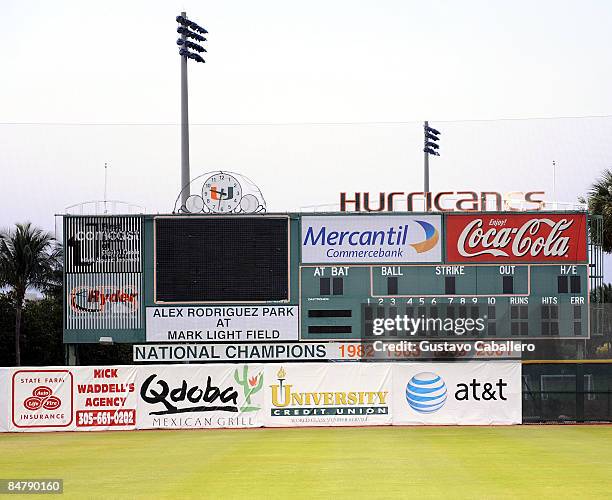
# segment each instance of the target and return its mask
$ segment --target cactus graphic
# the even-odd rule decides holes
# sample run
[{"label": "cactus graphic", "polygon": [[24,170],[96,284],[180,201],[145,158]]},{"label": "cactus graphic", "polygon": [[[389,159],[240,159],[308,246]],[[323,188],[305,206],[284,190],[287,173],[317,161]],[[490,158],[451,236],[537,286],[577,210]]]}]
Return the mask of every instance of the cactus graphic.
[{"label": "cactus graphic", "polygon": [[248,365],[243,365],[243,371],[242,378],[240,378],[238,368],[234,372],[234,379],[243,389],[245,400],[245,402],[240,409],[241,412],[251,412],[260,410],[260,406],[251,406],[251,396],[263,388],[263,373],[261,372],[249,378],[248,371]]}]

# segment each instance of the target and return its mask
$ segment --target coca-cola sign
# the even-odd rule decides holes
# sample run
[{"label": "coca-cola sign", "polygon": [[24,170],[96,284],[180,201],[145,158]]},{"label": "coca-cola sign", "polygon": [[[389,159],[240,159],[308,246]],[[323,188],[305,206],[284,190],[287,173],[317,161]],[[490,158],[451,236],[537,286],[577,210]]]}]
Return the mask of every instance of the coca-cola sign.
[{"label": "coca-cola sign", "polygon": [[586,224],[586,214],[533,213],[529,214],[492,214],[470,215],[449,215],[446,220],[446,262],[512,262],[521,261],[544,262],[583,262],[587,261]]}]

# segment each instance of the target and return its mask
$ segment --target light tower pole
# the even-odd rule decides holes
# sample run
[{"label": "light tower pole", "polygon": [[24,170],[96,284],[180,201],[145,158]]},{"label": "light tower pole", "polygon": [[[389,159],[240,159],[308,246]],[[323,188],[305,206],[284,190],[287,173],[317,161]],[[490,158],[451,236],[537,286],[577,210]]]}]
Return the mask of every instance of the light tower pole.
[{"label": "light tower pole", "polygon": [[[425,137],[424,156],[424,193],[429,193],[429,154],[427,146],[426,148],[427,140]],[[428,121],[424,121],[424,130],[428,129]]]},{"label": "light tower pole", "polygon": [[[190,194],[188,186],[190,182],[189,144],[188,103],[188,86],[187,63],[187,57],[182,55],[181,60],[181,190],[181,204],[185,205],[186,201]],[[185,32],[181,35],[181,39],[184,43],[187,39]],[[181,12],[181,14],[186,20],[186,12]]]},{"label": "light tower pole", "polygon": [[555,210],[559,207],[558,206],[556,196],[556,162],[554,159],[552,162],[553,183],[553,199]]},{"label": "light tower pole", "polygon": [[430,127],[428,121],[424,121],[424,149],[423,147],[424,155],[424,192],[429,193],[429,155],[440,156],[438,151],[439,147],[438,143],[440,132],[434,128]]},{"label": "light tower pole", "polygon": [[104,214],[108,214],[107,207],[107,175],[108,173],[107,162],[105,162],[104,165]]},{"label": "light tower pole", "polygon": [[179,53],[181,57],[181,204],[184,206],[190,194],[189,190],[190,176],[189,147],[188,93],[187,59],[192,59],[198,62],[206,62],[200,55],[190,51],[190,49],[199,52],[207,52],[202,46],[187,39],[192,38],[198,41],[202,42],[207,40],[201,34],[209,33],[206,30],[187,18],[186,12],[181,12],[181,15],[176,17],[176,21],[180,24],[176,31],[182,36],[176,42],[180,46]]}]

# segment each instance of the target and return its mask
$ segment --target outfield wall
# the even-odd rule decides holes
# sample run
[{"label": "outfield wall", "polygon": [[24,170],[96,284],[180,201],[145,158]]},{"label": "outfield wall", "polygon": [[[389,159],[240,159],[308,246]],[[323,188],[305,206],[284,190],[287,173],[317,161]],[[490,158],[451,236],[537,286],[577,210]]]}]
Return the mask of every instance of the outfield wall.
[{"label": "outfield wall", "polygon": [[27,432],[196,428],[290,427],[309,426],[450,424],[455,425],[505,425],[521,423],[521,366],[519,362],[468,362],[464,363],[297,363],[285,364],[151,365],[145,366],[0,368],[0,431]]}]

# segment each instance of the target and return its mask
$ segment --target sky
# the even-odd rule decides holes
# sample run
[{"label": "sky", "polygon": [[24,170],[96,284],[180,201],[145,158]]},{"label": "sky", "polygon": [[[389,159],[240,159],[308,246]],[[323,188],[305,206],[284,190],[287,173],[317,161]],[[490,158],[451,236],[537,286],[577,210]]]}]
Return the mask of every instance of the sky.
[{"label": "sky", "polygon": [[189,63],[189,99],[192,178],[219,169],[244,173],[260,187],[272,212],[296,210],[310,205],[337,204],[340,191],[419,191],[422,186],[422,121],[427,119],[442,132],[440,157],[431,160],[431,190],[547,191],[547,199],[574,203],[604,169],[612,167],[612,65],[608,62],[612,39],[612,3],[608,1],[404,1],[380,0],[373,2],[335,0],[301,2],[275,1],[49,1],[0,0],[0,228],[26,220],[53,231],[56,215],[71,205],[104,198],[104,162],[108,163],[108,198],[126,201],[154,213],[171,212],[180,187],[180,69],[175,18],[182,10],[208,30],[206,64]]}]

